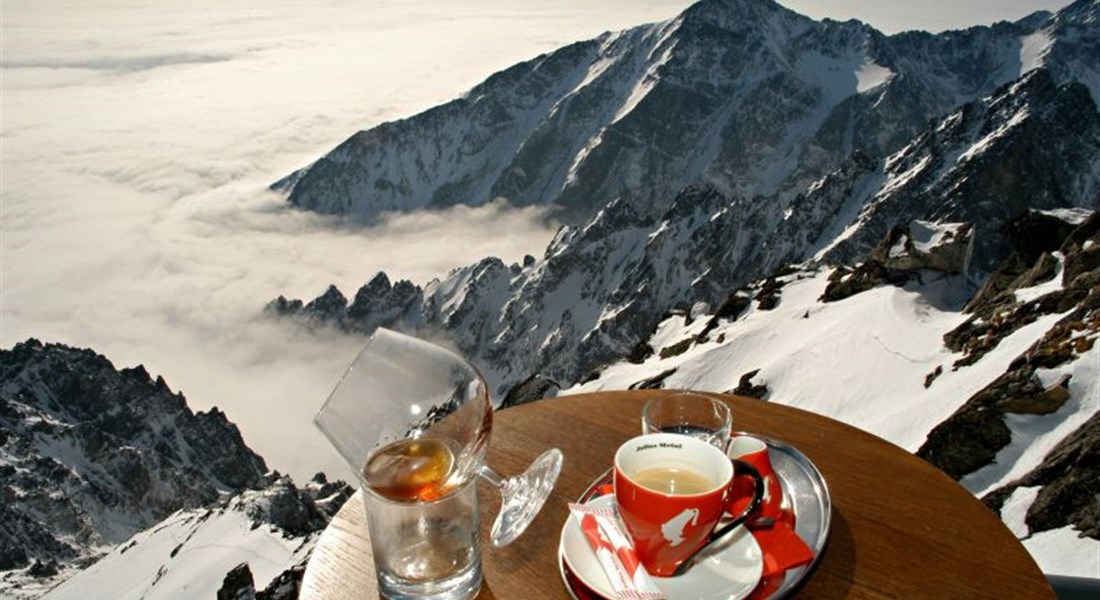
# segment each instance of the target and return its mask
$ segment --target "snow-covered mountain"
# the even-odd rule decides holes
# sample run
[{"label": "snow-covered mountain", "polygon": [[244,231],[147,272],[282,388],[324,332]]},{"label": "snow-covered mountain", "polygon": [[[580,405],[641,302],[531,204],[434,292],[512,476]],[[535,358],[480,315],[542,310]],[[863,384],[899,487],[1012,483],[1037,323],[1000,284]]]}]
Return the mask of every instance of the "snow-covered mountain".
[{"label": "snow-covered mountain", "polygon": [[491,257],[419,288],[407,281],[392,285],[383,273],[361,288],[351,303],[336,287],[308,304],[280,299],[268,306],[274,313],[303,315],[367,332],[380,324],[446,332],[466,354],[477,361],[500,395],[536,373],[567,387],[606,362],[628,355],[670,310],[702,303],[717,307],[741,287],[793,263],[853,263],[860,260],[894,227],[916,220],[972,223],[974,243],[962,268],[975,279],[991,271],[1011,250],[998,230],[1013,217],[1030,208],[1047,209],[1077,206],[1095,209],[1100,203],[1100,115],[1085,88],[1075,82],[1057,88],[1045,70],[1037,70],[933,122],[894,154],[875,160],[860,152],[788,203],[729,198],[708,187],[689,187],[677,194],[666,211],[656,218],[641,215],[625,199],[612,200],[584,226],[564,226],[540,259],[509,266]]},{"label": "snow-covered mountain", "polygon": [[[370,218],[385,210],[482,203],[501,196],[519,204],[558,204],[570,219],[541,256],[510,265],[491,257],[422,285],[377,274],[350,299],[334,286],[310,303],[280,297],[268,305],[270,314],[365,332],[382,325],[448,338],[488,376],[498,398],[517,404],[551,393],[634,387],[696,388],[753,395],[826,414],[886,437],[956,477],[1004,518],[1048,573],[1094,576],[1100,550],[1097,457],[1100,403],[1100,145],[1100,0],[1079,0],[1056,14],[1038,13],[1020,21],[935,35],[917,32],[886,36],[858,22],[812,21],[767,0],[703,0],[674,19],[574,44],[496,74],[461,98],[416,116],[357,133],[326,156],[276,184],[300,208]],[[192,414],[183,397],[140,367],[119,371],[94,352],[28,340],[0,356],[0,596],[133,598],[234,596],[267,586],[262,598],[289,594],[320,528],[350,490],[320,478],[300,489],[267,468],[220,411]]]},{"label": "snow-covered mountain", "polygon": [[177,598],[191,590],[218,590],[227,571],[247,561],[262,585],[302,560],[350,488],[318,478],[299,491],[287,477],[268,472],[264,461],[245,445],[237,428],[218,409],[193,414],[182,395],[171,391],[163,378],[152,379],[142,366],[119,370],[96,352],[32,340],[0,352],[0,536],[0,596],[35,599],[61,582],[49,598]]},{"label": "snow-covered mountain", "polygon": [[516,204],[558,204],[576,219],[592,216],[609,200],[617,197],[645,216],[659,216],[684,186],[702,183],[728,197],[757,198],[769,204],[784,204],[824,174],[834,170],[856,150],[875,158],[897,150],[935,118],[978,98],[1036,68],[1045,67],[1058,85],[1077,80],[1087,86],[1093,99],[1100,99],[1100,74],[1094,58],[1100,54],[1100,1],[1079,0],[1056,14],[1038,13],[1017,22],[935,34],[910,32],[887,36],[858,21],[814,21],[768,0],[702,0],[672,20],[612,33],[571,45],[497,73],[460,98],[420,114],[358,132],[322,158],[276,183],[294,205],[311,210],[370,218],[385,210],[407,210],[460,203],[477,205],[501,196]]}]

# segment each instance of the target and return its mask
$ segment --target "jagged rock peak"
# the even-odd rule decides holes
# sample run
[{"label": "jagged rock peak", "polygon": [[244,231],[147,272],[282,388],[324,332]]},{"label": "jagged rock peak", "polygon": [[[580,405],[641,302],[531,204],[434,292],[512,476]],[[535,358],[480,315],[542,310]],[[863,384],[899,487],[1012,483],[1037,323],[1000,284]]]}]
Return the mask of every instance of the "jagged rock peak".
[{"label": "jagged rock peak", "polygon": [[314,316],[320,319],[328,319],[336,317],[343,314],[348,304],[347,298],[344,295],[335,285],[330,285],[323,294],[306,305],[303,310],[308,315]]},{"label": "jagged rock peak", "polygon": [[273,524],[291,536],[304,536],[321,530],[326,526],[331,515],[326,508],[326,504],[339,496],[341,505],[353,491],[342,481],[330,483],[323,481],[317,484],[317,477],[301,489],[296,486],[290,477],[276,473],[269,475],[267,484],[264,489],[256,491],[245,491],[232,499],[230,507],[245,512],[256,523]]},{"label": "jagged rock peak", "polygon": [[797,20],[803,23],[809,23],[813,21],[771,0],[700,0],[684,11],[683,16],[685,24],[703,24],[733,31],[740,31],[758,29],[778,17]]},{"label": "jagged rock peak", "polygon": [[392,286],[389,278],[384,271],[380,271],[360,288],[356,295],[356,302],[363,296],[377,296],[389,292]]},{"label": "jagged rock peak", "polygon": [[0,495],[0,566],[11,568],[26,565],[30,560],[67,562],[99,551],[183,508],[203,506],[231,492],[262,487],[267,468],[263,460],[245,445],[237,428],[218,409],[193,414],[182,394],[172,393],[163,378],[152,379],[143,366],[117,371],[108,359],[92,351],[30,339],[0,353]]}]

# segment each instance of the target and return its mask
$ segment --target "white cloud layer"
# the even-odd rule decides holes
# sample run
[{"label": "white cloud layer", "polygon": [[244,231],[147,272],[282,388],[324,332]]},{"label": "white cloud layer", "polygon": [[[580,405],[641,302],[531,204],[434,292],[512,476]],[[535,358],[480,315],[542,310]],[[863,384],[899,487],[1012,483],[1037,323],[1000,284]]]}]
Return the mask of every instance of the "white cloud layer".
[{"label": "white cloud layer", "polygon": [[420,283],[491,254],[513,262],[530,253],[539,255],[553,233],[536,209],[511,210],[501,204],[395,217],[369,228],[290,209],[266,185],[321,154],[356,130],[413,113],[456,96],[495,70],[578,38],[676,14],[685,2],[651,2],[617,15],[615,5],[514,6],[502,0],[462,4],[435,2],[192,2],[183,7],[158,2],[48,3],[4,1],[3,20],[0,212],[0,345],[7,348],[30,336],[98,350],[120,367],[142,364],[184,393],[195,410],[217,405],[241,426],[247,441],[275,467],[302,479],[322,468],[336,473],[339,462],[309,421],[363,340],[327,332],[321,337],[259,318],[264,303],[281,293],[310,300],[334,282],[349,296],[379,270]]},{"label": "white cloud layer", "polygon": [[[369,229],[290,209],[264,186],[322,154],[356,130],[412,114],[454,97],[495,71],[577,39],[675,15],[690,3],[686,0],[540,0],[536,1],[346,0],[200,0],[184,3],[118,0],[107,5],[79,0],[5,0],[0,15],[0,345],[7,348],[28,337],[94,348],[122,367],[143,364],[186,395],[195,410],[219,405],[241,426],[247,441],[275,467],[302,479],[322,467],[336,473],[340,464],[308,421],[362,341],[333,334],[321,338],[260,319],[260,308],[279,293],[310,299],[335,282],[348,296],[378,270],[419,283],[490,254],[515,262],[526,253],[539,255],[552,234],[535,209],[511,210],[499,205],[427,215],[404,215]],[[795,10],[833,10],[835,18],[866,17],[855,11],[909,2],[838,2],[829,4],[783,0]],[[984,2],[986,14],[997,14],[999,2]]]}]

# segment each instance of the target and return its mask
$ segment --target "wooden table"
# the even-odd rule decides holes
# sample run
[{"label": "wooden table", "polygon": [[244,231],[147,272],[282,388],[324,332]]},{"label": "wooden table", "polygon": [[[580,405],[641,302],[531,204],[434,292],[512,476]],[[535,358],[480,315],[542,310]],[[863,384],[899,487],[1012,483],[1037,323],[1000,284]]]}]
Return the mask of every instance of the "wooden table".
[{"label": "wooden table", "polygon": [[[826,479],[834,505],[829,543],[815,572],[797,594],[799,598],[831,599],[836,598],[1055,598],[1051,588],[1031,557],[998,517],[956,482],[913,455],[877,437],[834,420],[789,407],[741,397],[721,396],[732,408],[735,429],[758,433],[791,443],[813,461]],[[645,400],[663,392],[657,389],[569,396],[544,400],[498,412],[495,416],[488,460],[499,473],[521,472],[541,451],[556,446],[564,452],[565,464],[554,492],[534,524],[513,544],[503,549],[492,549],[483,530],[483,565],[485,581],[478,599],[531,600],[570,598],[559,577],[556,555],[561,528],[568,515],[566,503],[577,498],[592,481],[608,468],[615,449],[624,441],[640,433],[640,409]],[[356,493],[321,536],[306,571],[300,597],[304,600],[378,599],[361,498]],[[486,531],[500,503],[495,490],[479,483],[483,527]]]}]

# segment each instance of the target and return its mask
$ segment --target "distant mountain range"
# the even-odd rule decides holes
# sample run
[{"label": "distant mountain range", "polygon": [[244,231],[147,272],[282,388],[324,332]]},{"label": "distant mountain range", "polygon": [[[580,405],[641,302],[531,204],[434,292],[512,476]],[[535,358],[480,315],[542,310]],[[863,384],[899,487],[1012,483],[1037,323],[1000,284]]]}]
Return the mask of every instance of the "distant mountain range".
[{"label": "distant mountain range", "polygon": [[1021,21],[940,34],[910,33],[886,36],[858,22],[812,21],[767,0],[704,0],[674,19],[578,43],[496,74],[461,98],[416,116],[357,134],[311,166],[278,183],[298,207],[370,217],[388,209],[408,210],[457,202],[480,203],[500,194],[518,203],[553,202],[584,218],[560,231],[542,258],[509,267],[492,257],[422,286],[403,281],[393,286],[382,273],[349,299],[335,288],[308,304],[277,300],[270,308],[285,315],[298,310],[368,332],[380,323],[448,330],[463,350],[480,360],[501,393],[537,372],[565,383],[631,350],[669,309],[701,302],[718,305],[731,291],[788,263],[857,261],[893,226],[914,220],[972,222],[976,231],[968,272],[976,282],[1010,251],[997,229],[1025,209],[1100,206],[1100,116],[1100,70],[1089,57],[1100,56],[1100,0],[1080,0],[1056,14],[1037,13]]},{"label": "distant mountain range", "polygon": [[1041,11],[1019,21],[938,34],[909,32],[888,36],[858,21],[811,20],[768,0],[702,0],[672,20],[613,33],[570,45],[497,73],[456,100],[414,116],[358,132],[317,161],[276,183],[296,206],[320,212],[371,218],[383,211],[484,203],[500,196],[517,205],[556,204],[576,222],[593,215],[611,199],[620,199],[644,216],[660,216],[684,186],[702,183],[726,197],[784,206],[816,180],[839,167],[856,151],[875,157],[898,151],[934,119],[987,95],[1035,68],[1046,68],[1056,86],[1079,81],[1100,101],[1099,10],[1096,0],[1080,0],[1053,15]]},{"label": "distant mountain range", "polygon": [[972,223],[972,244],[960,269],[977,283],[1011,253],[1011,246],[999,231],[1009,220],[1027,210],[1075,207],[1098,208],[1100,189],[1100,114],[1087,90],[1076,82],[1057,87],[1046,70],[1038,69],[934,121],[892,154],[875,159],[859,151],[787,203],[728,197],[707,186],[690,186],[680,191],[662,214],[650,218],[623,199],[613,199],[584,225],[563,226],[541,259],[509,266],[492,257],[420,287],[405,281],[392,286],[383,273],[362,287],[350,301],[335,287],[308,304],[280,299],[268,306],[273,313],[305,315],[367,332],[380,325],[446,330],[464,352],[478,360],[500,395],[536,373],[568,386],[604,363],[629,354],[670,310],[703,303],[716,307],[739,288],[791,264],[853,263],[862,259],[893,227],[915,221]]}]

